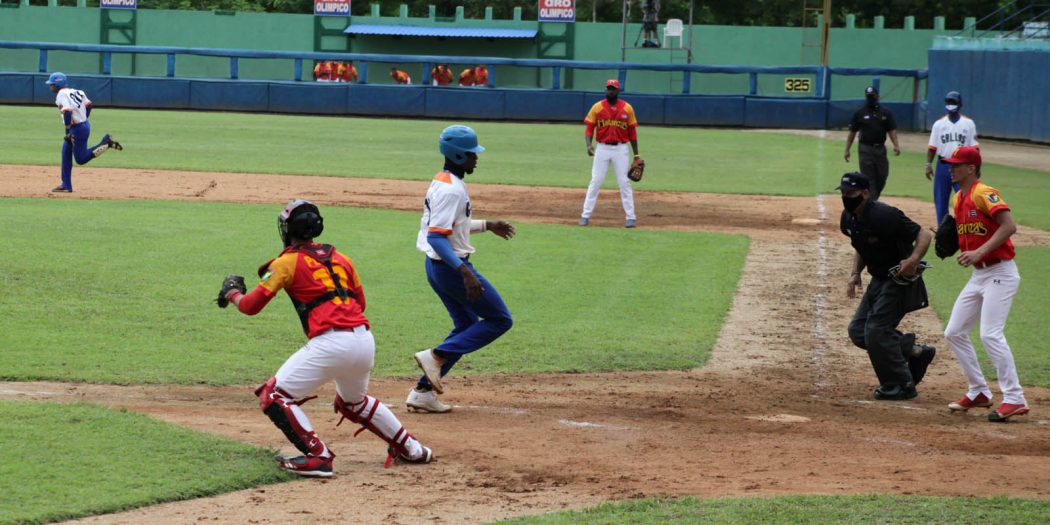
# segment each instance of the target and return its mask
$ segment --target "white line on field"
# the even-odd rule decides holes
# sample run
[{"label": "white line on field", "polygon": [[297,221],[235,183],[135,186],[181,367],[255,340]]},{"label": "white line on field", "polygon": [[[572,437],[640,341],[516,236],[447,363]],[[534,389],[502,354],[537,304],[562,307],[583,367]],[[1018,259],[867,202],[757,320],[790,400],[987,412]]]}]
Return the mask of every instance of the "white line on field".
[{"label": "white line on field", "polygon": [[[827,209],[825,205],[823,195],[818,188],[824,182],[823,163],[818,161],[816,182],[818,186],[816,194],[816,205],[820,222],[817,244],[818,257],[817,266],[817,286],[818,290],[814,297],[814,341],[811,359],[815,367],[815,387],[819,392],[828,386],[828,373],[826,361],[826,356],[828,351],[827,322],[826,318],[828,306],[827,296],[829,267],[828,244],[826,231],[827,217]],[[822,160],[825,140],[818,140],[818,158]]]},{"label": "white line on field", "polygon": [[576,421],[564,419],[559,419],[558,421],[561,425],[573,428],[597,428],[615,430],[634,430],[634,427],[611,425],[587,422]]}]

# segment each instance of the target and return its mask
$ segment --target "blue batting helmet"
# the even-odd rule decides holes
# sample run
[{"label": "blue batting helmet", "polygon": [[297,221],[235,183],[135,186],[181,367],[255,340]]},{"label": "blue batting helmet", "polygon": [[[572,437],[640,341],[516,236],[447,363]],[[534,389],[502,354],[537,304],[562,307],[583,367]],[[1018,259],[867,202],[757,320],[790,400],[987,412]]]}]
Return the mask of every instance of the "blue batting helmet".
[{"label": "blue batting helmet", "polygon": [[464,164],[467,160],[466,152],[480,153],[486,150],[478,142],[477,136],[473,129],[469,127],[461,125],[455,125],[447,127],[443,130],[439,138],[439,151],[447,158],[458,164]]},{"label": "blue batting helmet", "polygon": [[68,85],[68,81],[67,77],[64,73],[56,72],[51,74],[45,84],[52,85],[62,88],[66,87]]},{"label": "blue batting helmet", "polygon": [[949,91],[945,96],[945,101],[955,101],[958,105],[962,105],[962,98],[960,93],[956,91]]}]

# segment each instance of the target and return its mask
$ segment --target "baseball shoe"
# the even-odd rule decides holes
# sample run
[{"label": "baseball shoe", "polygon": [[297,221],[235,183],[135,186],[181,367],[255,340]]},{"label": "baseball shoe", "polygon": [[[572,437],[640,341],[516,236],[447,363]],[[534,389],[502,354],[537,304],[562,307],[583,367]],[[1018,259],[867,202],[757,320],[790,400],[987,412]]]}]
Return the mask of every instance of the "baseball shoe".
[{"label": "baseball shoe", "polygon": [[331,477],[333,474],[332,468],[333,456],[328,457],[308,456],[299,456],[288,458],[282,455],[277,455],[275,458],[282,470],[303,476],[312,477]]},{"label": "baseball shoe", "polygon": [[936,355],[936,351],[934,347],[926,345],[919,345],[920,352],[919,355],[913,357],[908,360],[908,365],[914,384],[919,384],[926,374],[928,367]]},{"label": "baseball shoe", "polygon": [[578,224],[581,226],[587,226],[589,223],[589,218],[583,217],[581,217]]},{"label": "baseball shoe", "polygon": [[405,403],[409,409],[433,413],[446,413],[451,411],[452,407],[441,402],[433,390],[422,391],[417,388],[413,388],[409,393]]},{"label": "baseball shoe", "polygon": [[72,190],[61,185],[59,185],[51,190],[51,192],[58,193],[70,193],[73,191]]},{"label": "baseball shoe", "polygon": [[1006,422],[1010,417],[1015,416],[1024,415],[1029,413],[1029,409],[1027,405],[1019,404],[1002,403],[996,410],[988,414],[988,420],[992,422]]},{"label": "baseball shoe", "polygon": [[441,364],[433,353],[433,349],[426,349],[415,354],[415,359],[418,365],[421,369],[433,388],[433,391],[439,394],[443,394],[443,387],[441,383]]},{"label": "baseball shoe", "polygon": [[903,385],[905,386],[893,385],[881,386],[875,389],[873,393],[875,399],[880,400],[905,400],[915,398],[917,394],[914,384]]},{"label": "baseball shoe", "polygon": [[404,454],[395,453],[392,448],[388,448],[388,453],[397,460],[403,462],[415,464],[427,464],[431,462],[433,458],[433,454],[431,449],[425,446],[420,445],[422,451],[421,455],[415,458],[412,458]]},{"label": "baseball shoe", "polygon": [[120,151],[124,148],[122,146],[118,141],[112,140],[111,135],[107,134],[102,137],[102,142],[107,145],[111,148]]},{"label": "baseball shoe", "polygon": [[636,226],[636,220],[634,219],[627,219],[625,223],[625,228],[635,228]]},{"label": "baseball shoe", "polygon": [[991,397],[987,396],[983,393],[979,393],[976,397],[972,399],[967,395],[955,402],[949,403],[948,408],[952,411],[966,411],[974,407],[982,407],[986,408],[992,406]]}]

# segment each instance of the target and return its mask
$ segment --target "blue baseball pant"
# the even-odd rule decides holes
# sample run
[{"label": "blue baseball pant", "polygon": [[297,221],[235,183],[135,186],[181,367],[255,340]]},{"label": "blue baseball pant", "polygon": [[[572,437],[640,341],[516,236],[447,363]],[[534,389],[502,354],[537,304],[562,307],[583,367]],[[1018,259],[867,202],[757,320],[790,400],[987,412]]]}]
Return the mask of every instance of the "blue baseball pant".
[{"label": "blue baseball pant", "polygon": [[952,183],[948,163],[938,160],[936,166],[933,183],[934,200],[937,220],[938,227],[946,214],[947,215],[951,195],[953,191],[958,191],[958,186]]},{"label": "blue baseball pant", "polygon": [[91,130],[89,122],[84,122],[70,127],[69,132],[73,137],[73,142],[72,146],[68,141],[63,141],[61,161],[61,176],[62,186],[68,189],[72,190],[71,176],[73,159],[79,165],[85,164],[91,161],[94,157],[93,150],[101,144],[101,142],[92,147],[87,146]]},{"label": "blue baseball pant", "polygon": [[[441,370],[442,377],[446,375],[462,356],[484,347],[509,330],[513,324],[512,316],[496,289],[468,262],[464,262],[478,278],[484,289],[482,297],[473,303],[466,300],[466,289],[459,271],[451,268],[442,261],[436,261],[426,257],[426,274],[429,283],[446,308],[454,324],[453,328],[443,342],[436,347],[446,358]],[[431,388],[429,382],[423,375],[418,382],[419,389]]]}]

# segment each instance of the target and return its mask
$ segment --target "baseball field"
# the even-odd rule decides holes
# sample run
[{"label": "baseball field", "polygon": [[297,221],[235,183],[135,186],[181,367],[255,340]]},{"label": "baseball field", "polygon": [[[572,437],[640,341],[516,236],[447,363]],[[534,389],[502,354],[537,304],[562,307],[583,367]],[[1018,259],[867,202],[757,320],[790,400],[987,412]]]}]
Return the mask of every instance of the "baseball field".
[{"label": "baseball field", "polygon": [[[1050,147],[982,140],[985,181],[1001,190],[1021,228],[1014,237],[1022,280],[1006,329],[1032,413],[1007,424],[987,423],[983,411],[953,415],[945,406],[965,392],[965,379],[940,333],[970,270],[932,256],[927,279],[932,307],[907,316],[901,326],[939,350],[916,400],[873,402],[875,378],[865,353],[850,344],[845,329],[856,303],[844,294],[852,250],[838,228],[837,178],[857,167],[842,160],[843,134],[640,127],[647,177],[635,186],[639,228],[627,231],[611,175],[589,228],[576,226],[590,169],[580,125],[471,122],[486,150],[468,181],[475,217],[513,221],[519,234],[510,241],[482,235],[472,263],[496,285],[515,318],[514,328],[494,344],[463,359],[445,385],[450,414],[407,413],[403,402],[418,373],[412,353],[441,341],[451,324],[423,276],[423,257],[414,247],[423,195],[441,160],[435,143],[445,121],[316,117],[97,109],[91,116],[93,139],[110,132],[125,146],[73,171],[74,194],[56,194],[61,128],[53,107],[0,106],[0,218],[4,225],[0,322],[0,523],[192,523],[669,523],[1045,523],[1050,511],[1050,326],[1045,322],[1050,262]],[[336,454],[335,477],[322,481],[279,473],[271,456],[294,449],[260,411],[252,391],[304,342],[297,318],[283,299],[252,318],[214,307],[215,293],[227,272],[248,275],[280,250],[274,216],[297,196],[317,203],[326,219],[322,238],[351,256],[362,275],[378,349],[371,389],[436,456],[434,464],[383,466],[386,443],[347,424],[336,427],[331,384],[303,408]],[[934,226],[930,184],[922,175],[926,136],[904,135],[905,152],[893,158],[885,199],[924,226]]]}]

